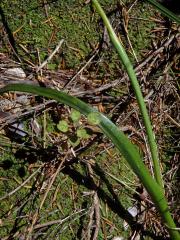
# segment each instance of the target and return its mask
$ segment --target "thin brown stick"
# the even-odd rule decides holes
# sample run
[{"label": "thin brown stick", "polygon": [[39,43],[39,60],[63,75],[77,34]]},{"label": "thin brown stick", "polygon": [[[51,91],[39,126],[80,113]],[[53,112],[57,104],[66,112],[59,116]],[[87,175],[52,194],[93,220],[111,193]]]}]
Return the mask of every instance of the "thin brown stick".
[{"label": "thin brown stick", "polygon": [[67,154],[66,155],[60,163],[55,173],[52,178],[52,179],[49,184],[47,189],[41,202],[39,207],[35,213],[33,219],[31,226],[28,230],[28,235],[26,239],[27,240],[29,240],[31,236],[32,232],[34,228],[34,226],[37,221],[38,215],[43,206],[49,192],[51,188],[53,183],[54,183],[55,179],[57,176],[59,172],[60,171],[63,164],[66,158]]},{"label": "thin brown stick", "polygon": [[33,173],[20,185],[15,189],[9,193],[0,198],[0,201],[11,196],[18,191],[28,182],[38,173],[42,166],[40,167]]},{"label": "thin brown stick", "polygon": [[[173,35],[162,44],[162,46],[153,52],[151,52],[147,58],[135,68],[136,77],[137,75],[138,77],[141,73],[143,67],[144,68],[148,63],[153,58],[164,50],[164,48],[168,47],[169,45],[174,39],[179,37],[180,35],[180,34],[175,34],[177,35]],[[93,90],[84,91],[72,92],[72,95],[77,96],[83,96],[89,94],[93,94],[99,92],[101,92],[110,88],[117,86],[122,82],[123,82],[128,79],[128,76],[126,75],[121,78],[119,78],[111,82]]]},{"label": "thin brown stick", "polygon": [[34,226],[34,229],[38,229],[50,226],[56,224],[62,224],[73,217],[73,216],[78,214],[83,213],[83,215],[86,213],[84,213],[86,209],[82,209],[80,210],[75,212],[69,216],[65,217],[64,219],[60,219],[47,222],[42,224],[38,224]]},{"label": "thin brown stick", "polygon": [[179,128],[180,128],[180,123],[179,123],[175,120],[167,113],[166,114],[167,118],[175,125]]},{"label": "thin brown stick", "polygon": [[37,68],[36,72],[39,72],[46,64],[47,66],[47,64],[52,58],[60,48],[62,45],[64,41],[64,39],[61,39],[60,41],[54,50],[44,62]]},{"label": "thin brown stick", "polygon": [[[42,64],[36,69],[36,73],[38,73],[44,66],[48,64],[52,58],[60,48],[62,45],[64,41],[64,39],[61,39],[60,41],[54,50]],[[29,77],[28,75],[28,79],[30,79],[34,76],[33,75],[32,73]]]},{"label": "thin brown stick", "polygon": [[95,222],[95,229],[94,234],[92,239],[95,240],[99,239],[98,238],[98,235],[100,227],[100,206],[99,199],[96,191],[94,194],[94,206]]},{"label": "thin brown stick", "polygon": [[73,76],[71,80],[64,85],[63,89],[66,89],[71,83],[72,85],[72,83],[77,77],[78,75],[79,77],[80,73],[82,73],[84,69],[88,66],[97,54],[98,54],[99,50],[95,50],[94,54],[93,54],[83,67]]}]

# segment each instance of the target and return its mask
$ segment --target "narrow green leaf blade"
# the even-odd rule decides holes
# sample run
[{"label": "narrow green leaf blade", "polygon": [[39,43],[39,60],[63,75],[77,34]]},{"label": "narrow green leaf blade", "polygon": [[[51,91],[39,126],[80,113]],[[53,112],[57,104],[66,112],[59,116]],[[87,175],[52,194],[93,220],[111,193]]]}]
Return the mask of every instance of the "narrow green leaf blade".
[{"label": "narrow green leaf blade", "polygon": [[165,7],[161,4],[159,3],[155,0],[145,0],[147,1],[153,5],[155,7],[164,15],[173,21],[179,24],[180,24],[180,17],[179,17],[171,11]]},{"label": "narrow green leaf blade", "polygon": [[63,92],[58,91],[53,89],[44,88],[36,86],[25,84],[12,84],[0,89],[0,94],[10,91],[16,91],[32,93],[41,96],[53,99],[70,106],[83,114],[87,116],[91,113],[98,112],[99,126],[106,136],[110,138],[114,144],[120,151],[127,161],[135,173],[139,178],[150,195],[165,222],[168,226],[170,228],[169,231],[173,239],[179,239],[179,235],[177,231],[172,229],[176,227],[169,211],[168,205],[166,200],[162,189],[157,183],[151,176],[148,170],[144,164],[141,158],[137,149],[129,140],[119,128],[107,118],[107,117],[100,113],[95,109],[90,106],[79,99],[71,96]]}]

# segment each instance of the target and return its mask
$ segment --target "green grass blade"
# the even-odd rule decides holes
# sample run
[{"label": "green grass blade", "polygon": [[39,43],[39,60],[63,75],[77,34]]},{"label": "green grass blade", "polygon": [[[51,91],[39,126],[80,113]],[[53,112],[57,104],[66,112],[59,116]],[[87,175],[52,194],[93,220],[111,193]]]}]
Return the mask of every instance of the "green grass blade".
[{"label": "green grass blade", "polygon": [[148,1],[150,3],[155,7],[164,15],[173,21],[179,24],[180,24],[180,17],[179,17],[171,11],[165,7],[161,4],[159,3],[155,0],[145,0]]},{"label": "green grass blade", "polygon": [[[99,126],[104,134],[111,139],[114,144],[119,150],[125,158],[135,173],[139,178],[150,195],[156,207],[159,211],[165,223],[168,227],[169,232],[172,238],[173,239],[178,240],[180,236],[179,235],[177,230],[172,230],[176,227],[169,211],[168,205],[166,200],[162,189],[152,177],[144,164],[137,149],[129,140],[119,129],[115,124],[110,121],[107,117],[100,113],[98,113],[99,119]],[[92,112],[96,112],[98,111],[87,104],[77,98],[71,96],[67,94],[53,89],[43,88],[36,86],[24,84],[12,84],[0,89],[0,94],[11,91],[15,91],[26,92],[35,94],[52,99],[65,104],[77,110],[83,114],[87,116]]]},{"label": "green grass blade", "polygon": [[163,190],[163,184],[160,166],[157,146],[154,135],[152,129],[151,123],[146,107],[142,93],[133,67],[126,53],[112,27],[106,15],[97,0],[92,0],[92,2],[97,11],[103,20],[105,25],[107,29],[111,40],[114,46],[117,51],[120,58],[123,64],[124,65],[130,80],[135,93],[142,117],[146,131],[150,148],[152,160],[153,161],[154,173],[155,178],[157,182],[162,188]]}]

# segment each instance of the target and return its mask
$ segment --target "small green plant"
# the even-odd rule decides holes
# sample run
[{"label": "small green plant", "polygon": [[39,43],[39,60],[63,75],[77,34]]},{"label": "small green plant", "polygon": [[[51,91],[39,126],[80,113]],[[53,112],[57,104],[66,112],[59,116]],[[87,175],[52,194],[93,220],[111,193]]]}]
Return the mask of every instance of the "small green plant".
[{"label": "small green plant", "polygon": [[75,122],[75,123],[79,121],[81,117],[81,113],[80,112],[73,109],[71,112],[70,116],[73,122]]},{"label": "small green plant", "polygon": [[57,125],[58,130],[59,130],[64,133],[68,132],[69,127],[67,121],[63,120],[59,121],[59,123]]},{"label": "small green plant", "polygon": [[86,139],[89,138],[89,134],[88,134],[86,129],[84,128],[79,128],[81,129],[77,129],[77,136],[82,139]]},{"label": "small green plant", "polygon": [[91,113],[87,116],[87,118],[89,123],[93,125],[98,125],[100,122],[100,116],[98,112],[93,112]]},{"label": "small green plant", "polygon": [[73,148],[77,147],[80,143],[80,138],[79,138],[75,135],[71,135],[69,136],[68,137],[68,142]]},{"label": "small green plant", "polygon": [[[77,147],[81,142],[82,139],[87,139],[92,135],[90,135],[85,127],[82,127],[82,124],[80,123],[81,117],[81,113],[78,111],[74,109],[73,108],[70,114],[70,119],[65,120],[65,119],[60,120],[58,124],[57,125],[58,130],[65,134],[67,138],[68,143],[73,147]],[[71,127],[72,127],[74,131],[72,134],[72,130]],[[71,119],[72,121],[72,122],[70,121]]]}]

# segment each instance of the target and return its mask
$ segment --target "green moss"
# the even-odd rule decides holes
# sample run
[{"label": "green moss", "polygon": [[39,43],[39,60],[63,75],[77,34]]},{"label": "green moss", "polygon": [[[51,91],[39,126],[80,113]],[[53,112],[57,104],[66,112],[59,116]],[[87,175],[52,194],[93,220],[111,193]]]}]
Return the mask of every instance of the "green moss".
[{"label": "green moss", "polygon": [[[85,5],[83,0],[75,1],[54,1],[46,6],[48,16],[46,15],[45,6],[40,2],[34,1],[21,1],[15,0],[14,2],[3,0],[1,6],[6,21],[12,34],[13,34],[18,53],[22,59],[26,59],[33,62],[34,64],[38,64],[37,52],[37,48],[39,49],[40,55],[49,55],[49,50],[54,48],[62,38],[65,39],[65,43],[62,48],[63,56],[60,52],[58,60],[56,56],[56,62],[51,62],[60,65],[63,57],[64,58],[66,67],[71,68],[78,67],[92,52],[97,45],[102,36],[103,29],[101,25],[99,16],[94,12],[89,4]],[[141,49],[147,48],[150,42],[149,33],[154,26],[154,22],[139,20],[137,17],[148,19],[150,15],[150,11],[145,11],[149,6],[144,4],[143,6],[137,5],[132,13],[133,19],[129,21],[129,25],[128,27],[130,40],[137,55],[139,57],[141,53]],[[104,63],[107,61],[110,63],[109,68],[113,72],[117,67],[115,66],[120,64],[115,51],[108,51],[104,50]],[[105,0],[107,1],[100,1],[107,13],[109,13],[117,8],[117,1]],[[112,21],[119,21],[118,25],[123,20],[115,15],[111,14],[110,19]],[[25,53],[21,46],[25,47],[29,54]],[[103,64],[103,69],[108,67]]]},{"label": "green moss", "polygon": [[153,17],[155,13],[155,10],[151,10],[153,9],[146,3],[140,3],[135,7],[135,11],[133,11],[131,15],[132,21],[129,22],[128,31],[129,33],[129,37],[136,55],[140,60],[141,58],[144,50],[150,47],[151,42],[154,37],[154,35],[151,31],[155,28],[156,24],[153,20],[150,19],[150,17]]},{"label": "green moss", "polygon": [[19,46],[19,44],[23,45],[29,52],[30,55],[34,55],[38,47],[41,52],[47,52],[48,49],[56,46],[60,39],[65,39],[65,44],[63,48],[63,53],[65,57],[67,67],[71,68],[85,59],[92,50],[90,44],[95,46],[98,39],[98,34],[96,31],[96,25],[92,22],[90,14],[91,10],[89,5],[85,6],[82,5],[83,1],[71,1],[69,4],[68,1],[59,1],[51,3],[47,6],[48,10],[48,16],[46,16],[44,7],[36,1],[13,1],[13,3],[6,1],[2,1],[2,9],[11,32],[14,33],[14,37],[19,54],[23,54],[22,50]]}]

